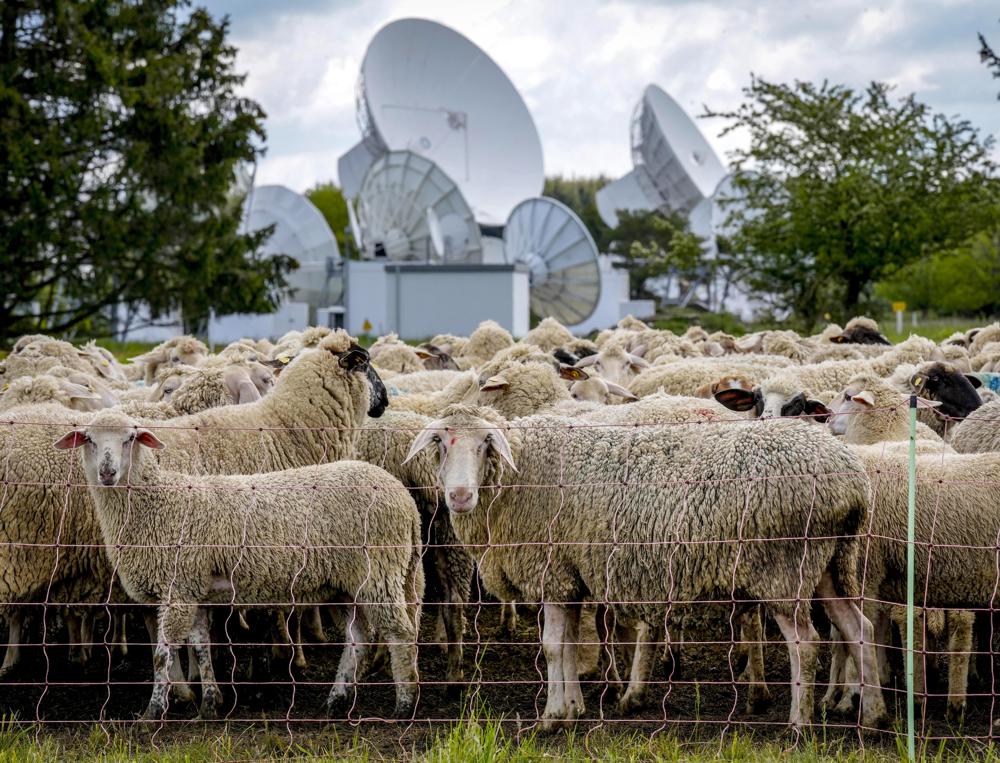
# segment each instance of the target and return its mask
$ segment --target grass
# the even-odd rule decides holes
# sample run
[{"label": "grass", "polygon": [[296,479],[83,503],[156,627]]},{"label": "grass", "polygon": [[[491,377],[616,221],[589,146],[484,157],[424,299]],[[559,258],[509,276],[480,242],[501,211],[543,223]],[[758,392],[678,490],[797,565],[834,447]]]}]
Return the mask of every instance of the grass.
[{"label": "grass", "polygon": [[[43,763],[136,762],[218,763],[222,761],[305,760],[318,762],[411,760],[417,763],[513,763],[555,760],[571,763],[600,759],[612,763],[746,761],[750,763],[781,760],[790,763],[888,763],[906,760],[905,745],[876,740],[861,747],[852,735],[827,742],[813,735],[785,739],[761,738],[749,732],[732,732],[703,741],[684,740],[670,732],[647,734],[599,728],[591,732],[573,731],[550,735],[518,734],[513,722],[504,723],[480,709],[478,714],[429,734],[397,727],[377,728],[373,723],[346,733],[336,728],[290,736],[284,724],[266,724],[244,728],[187,726],[159,732],[133,725],[109,724],[73,731],[0,720],[0,763]],[[919,761],[959,760],[1000,761],[1000,752],[994,746],[955,740],[918,752]]]}]

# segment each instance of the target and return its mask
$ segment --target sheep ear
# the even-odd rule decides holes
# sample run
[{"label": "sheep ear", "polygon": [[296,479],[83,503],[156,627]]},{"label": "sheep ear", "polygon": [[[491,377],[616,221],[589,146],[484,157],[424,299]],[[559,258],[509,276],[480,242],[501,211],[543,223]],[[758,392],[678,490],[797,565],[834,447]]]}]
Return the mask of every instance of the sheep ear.
[{"label": "sheep ear", "polygon": [[859,403],[867,407],[875,407],[876,402],[873,394],[869,390],[864,390],[851,397],[852,401]]},{"label": "sheep ear", "polygon": [[847,342],[846,336],[842,335],[837,335],[839,336],[834,336],[830,338],[830,343],[842,344]]},{"label": "sheep ear", "polygon": [[605,381],[605,384],[610,394],[619,396],[631,401],[634,401],[639,399],[636,395],[629,390],[615,383]]},{"label": "sheep ear", "polygon": [[259,361],[264,365],[270,368],[277,369],[283,368],[285,366],[292,360],[291,356],[283,354],[277,358]]},{"label": "sheep ear", "polygon": [[139,429],[136,433],[136,442],[139,444],[149,448],[158,450],[163,449],[167,446],[150,431],[146,429]]},{"label": "sheep ear", "polygon": [[558,372],[561,379],[573,381],[582,381],[589,378],[588,374],[580,368],[563,364],[560,364]]},{"label": "sheep ear", "polygon": [[411,445],[407,455],[402,464],[406,464],[428,445],[432,442],[437,433],[439,426],[438,422],[434,422],[421,431],[416,437]]},{"label": "sheep ear", "polygon": [[54,449],[64,450],[77,448],[83,445],[87,441],[87,437],[84,431],[80,429],[70,431],[53,444]]},{"label": "sheep ear", "polygon": [[910,381],[911,386],[916,390],[919,391],[922,389],[927,379],[922,375],[918,373],[911,376]]},{"label": "sheep ear", "polygon": [[638,358],[643,358],[647,350],[646,346],[644,344],[640,344],[631,350],[630,354]]},{"label": "sheep ear", "polygon": [[415,353],[420,360],[426,360],[431,359],[436,356],[428,351],[420,348],[416,348]]},{"label": "sheep ear", "polygon": [[509,466],[513,471],[518,472],[507,438],[499,429],[492,429],[490,432],[490,443],[492,447]]},{"label": "sheep ear", "polygon": [[972,387],[977,389],[982,387],[982,380],[977,376],[973,374],[965,374],[965,378],[969,381]]},{"label": "sheep ear", "polygon": [[[922,408],[931,409],[936,408],[942,405],[942,401],[933,400],[917,396],[916,397],[916,404],[917,408]],[[911,395],[905,393],[902,397],[904,402],[908,403],[910,399]]]},{"label": "sheep ear", "polygon": [[725,355],[725,350],[720,343],[713,341],[705,343],[707,356],[714,357],[719,357]]},{"label": "sheep ear", "polygon": [[753,408],[755,404],[755,396],[754,391],[738,389],[725,389],[715,393],[714,399],[728,409],[739,412],[744,412]]},{"label": "sheep ear", "polygon": [[504,389],[509,386],[509,382],[505,377],[498,375],[489,378],[480,385],[480,391],[494,391]]},{"label": "sheep ear", "polygon": [[642,369],[651,367],[650,366],[649,362],[642,357],[638,356],[633,353],[627,355],[630,365],[636,368]]},{"label": "sheep ear", "polygon": [[815,400],[806,400],[804,411],[806,415],[813,417],[815,421],[822,423],[826,422],[833,413],[827,406],[820,402]]},{"label": "sheep ear", "polygon": [[369,356],[368,352],[357,346],[339,355],[339,365],[343,368],[349,370],[353,370],[368,363],[369,361]]},{"label": "sheep ear", "polygon": [[584,368],[595,364],[598,360],[599,356],[595,354],[583,358],[576,362],[574,365],[575,368]]}]

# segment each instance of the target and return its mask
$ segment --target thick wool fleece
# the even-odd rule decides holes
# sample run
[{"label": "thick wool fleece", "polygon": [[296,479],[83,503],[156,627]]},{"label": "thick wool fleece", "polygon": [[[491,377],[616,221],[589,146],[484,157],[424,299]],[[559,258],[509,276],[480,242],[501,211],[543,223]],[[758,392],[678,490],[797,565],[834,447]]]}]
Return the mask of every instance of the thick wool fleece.
[{"label": "thick wool fleece", "polygon": [[951,435],[950,442],[958,453],[980,453],[1000,451],[1000,399],[985,404],[971,414],[954,428]]}]

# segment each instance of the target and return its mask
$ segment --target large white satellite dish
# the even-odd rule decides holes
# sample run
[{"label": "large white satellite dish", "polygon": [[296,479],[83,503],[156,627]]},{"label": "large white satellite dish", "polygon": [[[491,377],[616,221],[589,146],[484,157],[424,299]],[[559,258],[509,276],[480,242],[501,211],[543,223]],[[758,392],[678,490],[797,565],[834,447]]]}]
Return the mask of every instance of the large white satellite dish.
[{"label": "large white satellite dish", "polygon": [[[357,219],[361,232],[363,256],[370,258],[385,257],[394,260],[412,260],[430,262],[481,262],[482,250],[479,229],[472,212],[455,183],[431,160],[410,151],[392,151],[379,158],[368,171],[358,197]],[[430,209],[437,218],[441,235],[440,255],[433,242],[428,222]]]},{"label": "large white satellite dish", "polygon": [[361,235],[360,225],[358,220],[353,201],[345,199],[348,215],[349,227],[357,252],[360,253],[363,251],[363,243]]},{"label": "large white satellite dish", "polygon": [[595,195],[596,206],[603,221],[610,227],[614,228],[618,226],[618,211],[638,212],[655,210],[661,207],[663,203],[645,168],[640,166],[631,172],[599,189]]},{"label": "large white satellite dish", "polygon": [[338,158],[338,179],[340,187],[345,199],[353,199],[357,197],[366,174],[371,165],[381,154],[373,152],[369,145],[362,141]]},{"label": "large white satellite dish", "polygon": [[530,270],[530,299],[532,312],[539,317],[551,316],[569,326],[586,320],[594,311],[600,298],[601,284],[597,248],[587,228],[574,212],[559,201],[545,196],[523,200],[511,213],[504,230],[504,252],[508,263],[524,263]]},{"label": "large white satellite dish", "polygon": [[386,150],[408,150],[429,158],[457,183],[479,222],[500,226],[515,205],[525,198],[538,195],[543,188],[544,176],[541,144],[534,122],[522,98],[502,70],[475,44],[448,27],[423,19],[402,19],[384,26],[369,43],[361,68],[357,90],[357,116],[366,146],[374,156]]},{"label": "large white satellite dish", "polygon": [[656,85],[648,85],[636,110],[633,120],[632,139],[633,163],[646,169],[652,182],[667,207],[685,214],[701,201],[710,196],[727,172],[718,157],[693,121],[669,95]]},{"label": "large white satellite dish", "polygon": [[324,307],[336,304],[342,296],[343,282],[340,269],[341,257],[334,235],[322,214],[307,198],[283,186],[267,185],[253,188],[244,205],[244,228],[250,233],[274,225],[274,233],[261,245],[260,252],[266,255],[284,254],[296,258],[300,267],[287,276],[292,300],[307,303],[312,307]]}]

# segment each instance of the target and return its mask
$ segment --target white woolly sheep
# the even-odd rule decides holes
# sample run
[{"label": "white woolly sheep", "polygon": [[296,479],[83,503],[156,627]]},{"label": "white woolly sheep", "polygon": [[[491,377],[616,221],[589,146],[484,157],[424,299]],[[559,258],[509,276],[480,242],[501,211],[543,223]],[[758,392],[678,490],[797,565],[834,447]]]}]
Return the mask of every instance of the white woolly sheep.
[{"label": "white woolly sheep", "polygon": [[995,400],[984,405],[969,415],[952,430],[949,442],[958,453],[983,453],[1000,451],[1000,400]]},{"label": "white woolly sheep", "polygon": [[251,476],[193,476],[163,469],[147,450],[166,447],[153,433],[122,414],[109,411],[98,414],[86,428],[73,429],[54,444],[57,449],[83,448],[81,460],[106,549],[127,593],[137,602],[158,605],[158,633],[154,656],[154,688],[143,718],[157,720],[167,712],[172,647],[189,640],[197,657],[202,684],[201,718],[214,718],[222,697],[213,675],[205,606],[224,600],[244,606],[284,601],[313,604],[339,602],[353,604],[345,647],[328,700],[331,715],[348,705],[347,691],[362,670],[368,645],[377,634],[387,640],[396,687],[396,717],[410,717],[416,698],[416,639],[424,580],[420,560],[420,519],[408,490],[382,469],[363,462],[347,461]]},{"label": "white woolly sheep", "polygon": [[[574,420],[550,416],[528,417],[513,428],[489,409],[456,406],[414,438],[410,456],[435,443],[440,462],[439,481],[458,537],[474,553],[485,587],[504,600],[541,600],[544,610],[543,646],[550,672],[543,728],[574,719],[584,711],[576,658],[580,604],[586,595],[610,608],[620,621],[662,623],[669,600],[693,601],[718,595],[767,603],[788,642],[792,676],[791,723],[798,727],[811,722],[816,650],[807,601],[817,595],[831,618],[846,633],[856,659],[876,678],[871,625],[849,597],[858,594],[856,529],[865,516],[869,484],[855,455],[828,435],[818,437],[816,427],[793,421],[752,422],[697,429],[681,426],[656,430],[573,427]],[[862,696],[862,723],[875,725],[885,717],[885,705],[877,681]],[[750,527],[755,538],[771,538],[768,543],[714,543],[732,537],[733,527]],[[803,557],[802,540],[808,538],[809,554]],[[683,542],[662,544],[664,536]]]},{"label": "white woolly sheep", "polygon": [[574,335],[555,318],[547,317],[542,320],[526,334],[522,341],[526,344],[534,345],[544,351],[550,353],[575,339]]}]

